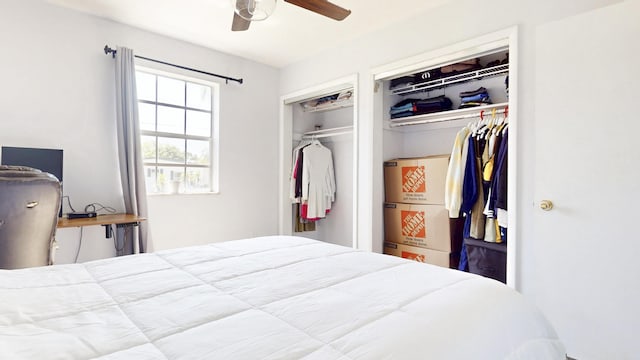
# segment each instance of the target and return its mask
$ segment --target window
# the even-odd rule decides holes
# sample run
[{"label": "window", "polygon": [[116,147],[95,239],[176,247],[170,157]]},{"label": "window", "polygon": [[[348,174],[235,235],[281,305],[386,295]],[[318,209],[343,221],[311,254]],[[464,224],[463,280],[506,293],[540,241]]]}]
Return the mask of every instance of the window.
[{"label": "window", "polygon": [[148,194],[175,193],[205,193],[217,191],[217,172],[216,165],[217,149],[216,102],[218,89],[216,84],[158,72],[151,70],[138,68],[136,75],[141,142],[147,190]]}]

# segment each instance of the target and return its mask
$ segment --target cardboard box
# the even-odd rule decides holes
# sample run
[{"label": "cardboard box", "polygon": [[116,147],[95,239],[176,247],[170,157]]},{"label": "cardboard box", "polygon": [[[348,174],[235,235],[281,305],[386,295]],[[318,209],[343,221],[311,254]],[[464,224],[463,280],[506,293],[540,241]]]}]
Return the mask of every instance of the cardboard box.
[{"label": "cardboard box", "polygon": [[407,159],[396,159],[384,162],[385,202],[404,203],[429,204],[444,204],[446,176],[448,168],[449,159],[449,155],[440,155],[428,157]]},{"label": "cardboard box", "polygon": [[384,207],[385,241],[389,241],[407,245],[437,250],[449,253],[452,252],[448,211],[441,205],[427,205],[392,203],[385,203]]},{"label": "cardboard box", "polygon": [[392,242],[384,241],[384,254],[392,255],[415,261],[427,263],[448,268],[450,267],[450,254],[446,252],[435,250],[416,247],[409,246]]}]

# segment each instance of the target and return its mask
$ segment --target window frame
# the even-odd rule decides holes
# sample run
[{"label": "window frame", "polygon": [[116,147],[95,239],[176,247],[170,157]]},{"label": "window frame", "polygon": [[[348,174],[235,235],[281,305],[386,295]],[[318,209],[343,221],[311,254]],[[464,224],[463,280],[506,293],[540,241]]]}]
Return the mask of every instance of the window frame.
[{"label": "window frame", "polygon": [[[195,192],[188,192],[184,184],[181,192],[147,192],[148,196],[167,195],[186,195],[219,194],[219,108],[220,84],[191,76],[184,75],[179,72],[171,72],[150,67],[135,65],[136,76],[140,72],[155,76],[156,81],[155,88],[155,101],[137,99],[137,104],[149,104],[155,106],[155,131],[140,129],[140,141],[142,145],[142,137],[154,137],[156,142],[156,158],[154,162],[144,161],[145,175],[148,168],[154,167],[157,174],[158,168],[175,167],[183,170],[185,174],[188,169],[209,169],[209,191]],[[186,92],[184,106],[171,104],[158,101],[158,76],[184,81],[186,86],[190,83],[209,87],[211,91],[211,111],[186,106]],[[158,106],[162,106],[181,110],[188,111],[211,113],[210,136],[190,135],[186,134],[186,117],[184,134],[180,134],[157,131]],[[188,164],[186,157],[183,164],[172,164],[158,161],[158,138],[180,139],[185,141],[185,147],[188,140],[209,141],[209,165],[195,164]]]}]

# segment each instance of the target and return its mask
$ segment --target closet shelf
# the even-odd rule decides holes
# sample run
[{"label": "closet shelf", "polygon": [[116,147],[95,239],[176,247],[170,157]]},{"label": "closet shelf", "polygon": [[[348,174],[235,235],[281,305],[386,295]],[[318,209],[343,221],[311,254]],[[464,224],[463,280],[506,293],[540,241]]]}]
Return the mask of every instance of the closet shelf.
[{"label": "closet shelf", "polygon": [[303,106],[303,111],[308,113],[319,112],[334,110],[342,108],[351,107],[354,105],[353,98],[350,98],[342,100],[336,100],[328,101],[320,105],[307,107]]},{"label": "closet shelf", "polygon": [[500,114],[504,113],[504,109],[508,106],[508,102],[505,102],[474,107],[440,112],[393,119],[389,120],[389,124],[390,128],[412,125],[426,124],[459,120],[479,117],[480,113],[484,110],[484,116],[491,116],[493,109],[496,109],[496,113]]},{"label": "closet shelf", "polygon": [[509,71],[509,64],[502,64],[495,66],[481,69],[434,80],[416,84],[395,88],[390,90],[391,93],[404,96],[428,91],[429,90],[440,88],[450,85],[463,82],[501,75],[506,75]]}]

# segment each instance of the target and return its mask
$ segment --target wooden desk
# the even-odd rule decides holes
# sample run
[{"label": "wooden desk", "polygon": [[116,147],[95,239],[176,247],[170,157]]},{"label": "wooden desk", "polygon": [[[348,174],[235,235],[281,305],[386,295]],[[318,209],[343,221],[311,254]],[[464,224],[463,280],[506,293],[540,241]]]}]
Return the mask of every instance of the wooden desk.
[{"label": "wooden desk", "polygon": [[[58,218],[58,229],[64,228],[100,225],[104,226],[104,237],[108,239],[114,238],[115,242],[118,234],[114,233],[112,225],[114,225],[118,228],[140,225],[141,221],[147,220],[147,218],[142,217],[131,214],[108,214],[104,215],[99,215],[93,218],[80,218],[76,219]],[[116,256],[124,255],[118,247],[116,245]]]},{"label": "wooden desk", "polygon": [[146,220],[146,218],[137,216],[132,214],[106,214],[104,215],[99,215],[93,218],[74,218],[76,219],[59,218],[57,224],[57,228],[79,227],[98,225],[128,225],[126,224],[137,225],[142,221]]}]

